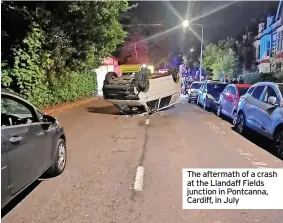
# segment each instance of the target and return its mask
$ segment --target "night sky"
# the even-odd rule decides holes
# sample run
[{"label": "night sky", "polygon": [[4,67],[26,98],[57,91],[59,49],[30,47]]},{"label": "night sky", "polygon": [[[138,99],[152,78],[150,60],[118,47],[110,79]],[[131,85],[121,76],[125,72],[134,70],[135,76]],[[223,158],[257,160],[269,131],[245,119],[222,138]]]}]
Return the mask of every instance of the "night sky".
[{"label": "night sky", "polygon": [[[140,21],[144,23],[163,23],[165,28],[169,29],[182,23],[180,19],[173,13],[172,6],[181,18],[185,18],[188,11],[190,12],[189,18],[192,19],[199,17],[224,6],[225,5],[230,5],[222,9],[198,19],[193,22],[196,23],[201,23],[204,27],[204,40],[206,44],[220,40],[229,36],[238,39],[243,35],[247,26],[250,32],[257,33],[257,25],[260,21],[264,21],[267,15],[274,15],[276,11],[279,2],[273,1],[249,1],[234,2],[222,1],[196,1],[182,2],[174,1],[170,2],[162,1],[144,1],[139,3],[138,7],[133,12]],[[179,46],[184,53],[192,47],[196,48],[199,47],[199,42],[192,32],[188,31],[184,34],[183,28],[181,27],[165,35],[169,37],[172,48]],[[201,28],[196,27],[192,28],[200,35]],[[191,10],[187,10],[189,6]]]}]

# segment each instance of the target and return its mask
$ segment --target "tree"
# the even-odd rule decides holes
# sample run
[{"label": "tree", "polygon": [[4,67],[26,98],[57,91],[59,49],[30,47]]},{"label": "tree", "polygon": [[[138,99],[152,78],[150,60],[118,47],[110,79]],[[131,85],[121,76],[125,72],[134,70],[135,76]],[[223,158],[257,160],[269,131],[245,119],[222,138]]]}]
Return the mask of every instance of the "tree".
[{"label": "tree", "polygon": [[2,71],[5,77],[1,79],[2,87],[12,88],[16,92],[25,96],[30,100],[41,106],[46,104],[50,104],[73,100],[91,95],[95,90],[95,77],[94,68],[98,67],[103,59],[108,56],[115,50],[117,45],[123,42],[126,36],[118,19],[120,13],[126,11],[128,7],[127,1],[99,1],[87,2],[83,1],[73,2],[52,2],[48,1],[30,2],[5,2],[1,3],[5,21],[2,34],[2,45],[6,46],[2,54]]},{"label": "tree", "polygon": [[235,70],[236,60],[235,52],[230,48],[222,50],[220,50],[218,52],[217,57],[215,62],[212,66],[213,74],[213,78],[216,79],[220,79],[222,76],[227,75],[229,79],[232,79]]},{"label": "tree", "polygon": [[214,79],[220,79],[222,75],[226,75],[229,77],[228,78],[232,79],[234,73],[236,68],[237,57],[236,54],[232,48],[231,41],[229,44],[229,42],[225,40],[223,41],[219,41],[219,43],[217,44],[209,44],[205,49],[204,56],[203,65],[206,69],[210,69],[212,70]]},{"label": "tree", "polygon": [[121,52],[120,62],[130,64],[136,64],[149,63],[148,48],[148,44],[146,40],[146,38],[141,28],[139,27],[132,27],[128,36],[128,37],[122,47]]}]

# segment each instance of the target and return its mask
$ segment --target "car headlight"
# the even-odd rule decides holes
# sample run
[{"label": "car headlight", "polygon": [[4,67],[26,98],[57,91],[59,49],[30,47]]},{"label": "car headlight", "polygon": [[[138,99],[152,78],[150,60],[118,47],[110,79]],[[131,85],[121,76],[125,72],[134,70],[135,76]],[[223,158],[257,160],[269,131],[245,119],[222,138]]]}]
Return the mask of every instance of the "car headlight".
[{"label": "car headlight", "polygon": [[209,94],[207,94],[207,98],[211,100],[214,100],[213,96]]}]

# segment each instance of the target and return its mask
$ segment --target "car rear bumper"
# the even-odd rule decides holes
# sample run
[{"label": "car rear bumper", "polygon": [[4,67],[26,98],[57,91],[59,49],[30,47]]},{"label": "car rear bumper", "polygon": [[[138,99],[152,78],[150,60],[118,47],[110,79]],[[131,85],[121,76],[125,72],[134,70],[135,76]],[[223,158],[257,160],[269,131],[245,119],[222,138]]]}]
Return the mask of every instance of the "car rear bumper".
[{"label": "car rear bumper", "polygon": [[188,99],[193,101],[197,100],[198,96],[198,94],[196,93],[194,94],[192,93],[188,95]]}]

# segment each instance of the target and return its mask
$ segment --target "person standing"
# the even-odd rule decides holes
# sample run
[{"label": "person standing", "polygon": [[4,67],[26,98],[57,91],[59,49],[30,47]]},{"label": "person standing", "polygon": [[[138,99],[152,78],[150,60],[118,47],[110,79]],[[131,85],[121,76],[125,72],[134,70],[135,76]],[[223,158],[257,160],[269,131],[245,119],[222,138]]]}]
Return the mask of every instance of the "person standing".
[{"label": "person standing", "polygon": [[240,84],[244,84],[244,80],[243,80],[242,76],[239,76],[239,80],[238,83]]},{"label": "person standing", "polygon": [[224,82],[228,84],[229,84],[229,80],[226,74],[224,77]]}]

